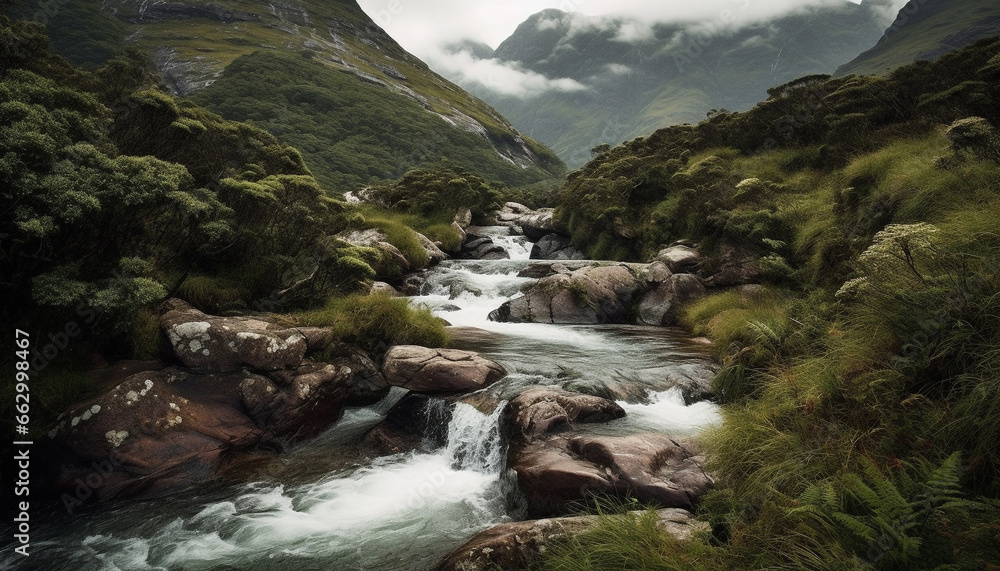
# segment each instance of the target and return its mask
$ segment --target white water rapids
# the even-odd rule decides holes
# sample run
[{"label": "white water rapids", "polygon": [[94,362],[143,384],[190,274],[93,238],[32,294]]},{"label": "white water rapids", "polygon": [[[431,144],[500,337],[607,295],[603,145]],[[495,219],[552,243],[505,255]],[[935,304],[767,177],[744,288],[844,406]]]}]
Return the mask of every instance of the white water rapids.
[{"label": "white water rapids", "polygon": [[[676,382],[712,374],[703,351],[670,329],[627,326],[569,326],[491,323],[486,316],[534,280],[516,277],[528,264],[529,242],[490,230],[515,259],[496,261],[448,261],[429,272],[425,295],[414,298],[457,327],[455,347],[475,350],[505,366],[511,374],[483,393],[496,406],[487,414],[463,402],[452,404],[443,446],[373,459],[359,455],[357,442],[406,392],[396,389],[378,406],[348,410],[338,424],[315,440],[300,445],[264,470],[200,490],[154,501],[127,500],[93,508],[73,517],[52,513],[33,538],[32,565],[49,570],[327,570],[421,570],[429,567],[481,529],[518,517],[516,484],[505,465],[506,451],[499,434],[499,418],[505,402],[529,386],[553,385],[616,397],[629,414],[625,419],[587,428],[607,435],[648,431],[690,433],[719,420],[717,408],[706,401],[686,406]],[[1,559],[0,568],[14,560]]]}]

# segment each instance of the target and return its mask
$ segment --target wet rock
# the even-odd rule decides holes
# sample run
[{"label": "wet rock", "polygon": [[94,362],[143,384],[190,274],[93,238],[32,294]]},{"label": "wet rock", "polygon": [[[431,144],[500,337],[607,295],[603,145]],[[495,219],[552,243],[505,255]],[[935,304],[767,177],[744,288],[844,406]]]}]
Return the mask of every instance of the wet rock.
[{"label": "wet rock", "polygon": [[[319,364],[302,367],[273,378],[247,372],[196,374],[177,368],[135,374],[122,382],[113,389],[72,409],[49,434],[54,451],[49,458],[58,479],[55,487],[72,499],[104,499],[121,496],[155,496],[184,489],[217,476],[227,454],[264,447],[279,449],[290,443],[316,434],[337,420],[347,393],[346,374],[343,368]],[[95,463],[108,467],[95,479]],[[84,497],[80,498],[79,481],[87,482]]]},{"label": "wet rock", "polygon": [[624,323],[628,321],[632,295],[638,284],[634,274],[627,265],[617,265],[587,267],[568,273],[555,274],[541,279],[520,297],[505,303],[489,315],[490,320],[506,322],[527,322],[575,324]]},{"label": "wet rock", "polygon": [[659,252],[656,257],[656,261],[664,263],[672,273],[690,273],[697,265],[701,263],[704,259],[695,248],[685,245],[677,244],[664,249]]},{"label": "wet rock", "polygon": [[569,238],[558,234],[548,234],[543,237],[531,248],[530,259],[553,260],[582,260],[587,259],[586,254],[574,247]]},{"label": "wet rock", "polygon": [[448,349],[433,349],[417,346],[394,346],[386,353],[383,365],[383,373],[390,384],[418,392],[465,392],[477,390],[490,385],[507,374],[506,370],[498,364],[484,358],[473,352]]},{"label": "wet rock", "polygon": [[[516,522],[497,525],[481,532],[439,562],[433,571],[488,571],[496,569],[529,569],[552,542],[583,533],[593,528],[598,522],[598,516],[587,515]],[[690,512],[680,509],[662,509],[657,511],[658,525],[666,532],[681,540],[686,540],[696,531],[704,531],[708,529],[707,523],[695,520]],[[634,517],[641,517],[645,512],[632,512]]]},{"label": "wet rock", "polygon": [[345,347],[340,355],[330,359],[330,363],[348,370],[347,386],[348,390],[346,406],[365,406],[372,405],[382,400],[388,393],[391,387],[378,366],[367,353],[356,347]]},{"label": "wet rock", "polygon": [[447,437],[447,425],[450,419],[450,409],[441,401],[436,401],[425,395],[410,393],[390,409],[385,419],[366,433],[361,443],[361,448],[364,452],[376,456],[390,455],[419,449],[425,442],[432,446],[442,445]]},{"label": "wet rock", "polygon": [[573,423],[590,423],[605,422],[624,417],[626,412],[614,401],[604,398],[547,388],[528,389],[510,401],[504,415],[509,431],[517,435],[523,442],[531,442],[540,436],[554,432]]},{"label": "wet rock", "polygon": [[294,435],[296,439],[308,438],[316,435],[338,419],[349,392],[350,368],[326,364],[309,364],[301,366],[294,371],[287,371],[271,376],[280,383],[277,387],[272,381],[258,376],[249,377],[240,382],[239,391],[248,412],[258,426],[264,428],[264,438],[274,439]]},{"label": "wet rock", "polygon": [[468,234],[469,240],[463,247],[459,257],[466,259],[489,260],[509,259],[509,253],[501,246],[493,242],[492,238],[488,237],[480,237],[473,234]]},{"label": "wet rock", "polygon": [[702,468],[704,458],[689,444],[683,444],[663,434],[641,434],[621,437],[583,435],[574,437],[554,436],[522,446],[512,446],[509,456],[509,465],[516,471],[519,487],[527,500],[529,516],[547,516],[565,514],[573,504],[589,500],[596,496],[633,497],[644,503],[692,510],[698,500],[712,485],[712,481]]},{"label": "wet rock", "polygon": [[421,274],[412,274],[405,277],[401,289],[401,293],[406,296],[418,296],[423,294],[423,290],[426,284],[426,278]]},{"label": "wet rock", "polygon": [[705,295],[705,288],[698,277],[692,274],[677,274],[671,276],[643,297],[638,308],[638,318],[640,323],[650,325],[676,325],[679,309],[685,305]]},{"label": "wet rock", "polygon": [[169,340],[175,355],[185,366],[208,372],[233,372],[245,367],[261,371],[271,371],[296,367],[301,363],[307,351],[321,349],[331,338],[330,331],[322,328],[288,328],[261,318],[247,317],[220,317],[208,315],[179,300],[170,300],[170,309],[160,319],[160,325]]}]

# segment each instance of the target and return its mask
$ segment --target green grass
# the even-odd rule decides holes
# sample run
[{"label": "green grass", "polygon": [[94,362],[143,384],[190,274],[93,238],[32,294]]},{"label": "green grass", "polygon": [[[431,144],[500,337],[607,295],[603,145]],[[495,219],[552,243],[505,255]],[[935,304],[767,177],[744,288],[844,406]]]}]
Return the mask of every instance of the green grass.
[{"label": "green grass", "polygon": [[553,541],[547,548],[539,562],[532,567],[532,571],[616,571],[630,569],[656,571],[680,571],[716,569],[718,562],[716,550],[697,538],[681,541],[663,531],[658,524],[658,516],[655,510],[649,509],[641,514],[631,513],[598,515],[596,525],[590,530],[563,540]]},{"label": "green grass", "polygon": [[392,345],[420,345],[428,347],[441,347],[447,345],[449,338],[442,321],[423,308],[418,309],[411,306],[407,300],[382,294],[374,294],[332,298],[320,309],[292,314],[291,318],[302,325],[326,327],[333,328],[335,344],[331,347],[336,350],[336,343],[350,343],[355,344],[374,354],[381,354]]}]

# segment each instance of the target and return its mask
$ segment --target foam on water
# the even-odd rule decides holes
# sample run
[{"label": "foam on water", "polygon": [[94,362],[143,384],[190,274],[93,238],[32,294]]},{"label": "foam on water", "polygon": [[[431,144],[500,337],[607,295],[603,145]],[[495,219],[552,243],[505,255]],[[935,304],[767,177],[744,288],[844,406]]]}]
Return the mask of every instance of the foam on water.
[{"label": "foam on water", "polygon": [[686,406],[681,390],[675,387],[664,391],[650,394],[648,404],[634,404],[623,401],[617,403],[626,411],[627,425],[638,431],[654,431],[675,434],[691,434],[705,427],[721,423],[722,419],[717,405],[708,401],[701,401]]}]

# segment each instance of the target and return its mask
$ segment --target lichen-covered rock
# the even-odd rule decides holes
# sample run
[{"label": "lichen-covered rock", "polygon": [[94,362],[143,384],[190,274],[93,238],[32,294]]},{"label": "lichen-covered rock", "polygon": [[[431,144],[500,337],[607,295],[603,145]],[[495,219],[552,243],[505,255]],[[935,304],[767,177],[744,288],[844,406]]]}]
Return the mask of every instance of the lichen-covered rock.
[{"label": "lichen-covered rock", "polygon": [[[433,571],[491,571],[495,569],[528,569],[552,542],[583,533],[593,528],[598,523],[598,516],[588,515],[582,516],[554,518],[501,524],[482,531],[439,562]],[[680,540],[686,540],[696,531],[706,531],[709,524],[695,520],[691,513],[683,509],[669,508],[657,510],[659,528]],[[632,517],[641,517],[645,512],[631,512]]]},{"label": "lichen-covered rock", "polygon": [[247,317],[220,317],[208,315],[179,300],[171,300],[171,309],[160,318],[160,325],[170,342],[176,357],[187,367],[207,372],[234,372],[246,367],[260,371],[272,371],[296,367],[301,363],[307,351],[321,349],[331,338],[330,331],[322,328],[288,328],[259,318]]},{"label": "lichen-covered rock", "polygon": [[433,349],[417,346],[394,346],[389,349],[385,356],[382,372],[389,383],[416,392],[467,392],[477,390],[490,385],[508,373],[501,365],[480,356],[476,352],[447,349]]},{"label": "lichen-covered rock", "polygon": [[387,235],[380,230],[372,228],[372,229],[349,231],[343,232],[335,236],[336,238],[344,241],[354,246],[369,247],[375,248],[381,252],[383,259],[387,260],[391,260],[399,271],[405,272],[411,269],[409,261],[407,259],[397,247],[390,243]]},{"label": "lichen-covered rock", "polygon": [[[249,372],[213,374],[197,374],[178,368],[135,374],[105,393],[79,405],[64,415],[49,435],[57,451],[48,456],[57,475],[56,489],[67,492],[71,501],[132,495],[153,496],[179,490],[214,478],[222,468],[226,454],[251,450],[263,445],[273,449],[319,433],[338,419],[347,393],[347,371],[341,367],[316,364],[270,378]],[[94,463],[106,463],[113,460],[99,478],[92,476]],[[79,497],[77,489],[79,479],[88,482],[86,497]]]}]

